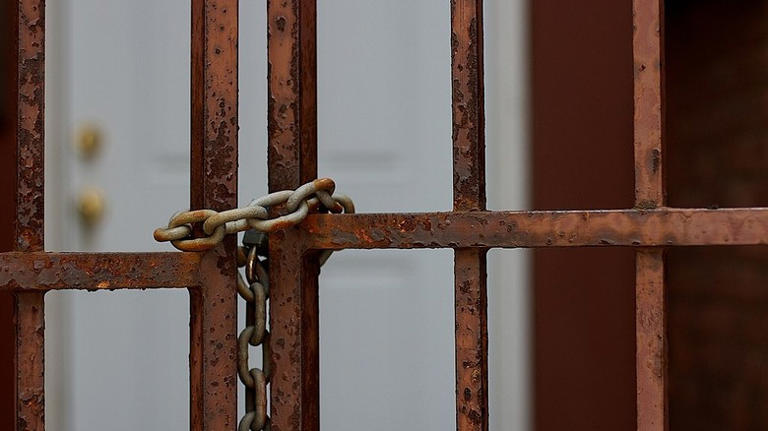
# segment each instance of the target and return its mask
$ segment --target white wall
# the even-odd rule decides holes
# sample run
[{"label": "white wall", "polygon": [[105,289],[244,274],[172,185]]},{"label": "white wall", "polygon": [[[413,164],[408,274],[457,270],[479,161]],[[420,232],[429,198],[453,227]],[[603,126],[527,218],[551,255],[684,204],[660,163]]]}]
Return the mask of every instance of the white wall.
[{"label": "white wall", "polygon": [[[151,231],[174,211],[187,206],[189,121],[188,78],[189,0],[61,0],[48,3],[46,220],[47,248],[59,250],[170,250],[151,241]],[[452,206],[449,1],[445,0],[326,0],[318,6],[319,175],[336,178],[339,189],[353,196],[362,212],[449,210]],[[347,251],[335,254],[321,275],[321,426],[332,431],[402,429],[441,430],[455,427],[452,251]],[[47,420],[51,430],[187,429],[188,425],[187,341],[188,304],[185,292],[55,293],[47,296]],[[489,207],[496,209],[527,207],[526,10],[523,0],[486,0],[486,85]],[[529,427],[528,307],[526,254],[518,251],[492,251],[489,255],[491,420],[492,430],[523,430]],[[266,47],[264,2],[241,2],[240,81],[240,202],[266,192]],[[96,229],[86,230],[77,222],[73,201],[79,190],[92,184],[106,190],[108,217]],[[97,124],[106,134],[104,153],[92,162],[83,162],[72,150],[72,138],[83,123]]]}]

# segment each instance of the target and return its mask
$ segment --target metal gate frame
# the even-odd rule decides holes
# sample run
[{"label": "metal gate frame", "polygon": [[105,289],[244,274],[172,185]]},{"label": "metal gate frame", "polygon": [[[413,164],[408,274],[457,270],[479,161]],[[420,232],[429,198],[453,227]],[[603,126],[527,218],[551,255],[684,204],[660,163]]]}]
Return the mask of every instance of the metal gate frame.
[{"label": "metal gate frame", "polygon": [[[311,215],[301,226],[270,235],[271,343],[274,376],[271,385],[271,415],[273,430],[319,430],[318,299],[317,250],[393,248],[455,248],[456,372],[457,430],[482,431],[488,428],[486,253],[489,248],[619,246],[636,248],[637,430],[667,429],[667,350],[664,275],[664,247],[702,245],[755,245],[768,243],[768,208],[727,209],[682,209],[665,207],[663,169],[663,87],[662,0],[633,0],[635,207],[627,210],[486,212],[485,201],[482,0],[451,0],[454,203],[453,212],[397,214]],[[16,185],[13,251],[0,253],[0,292],[13,292],[15,336],[14,365],[15,429],[42,431],[44,419],[43,361],[44,293],[59,289],[111,290],[116,289],[189,288],[191,300],[190,331],[191,425],[192,430],[230,430],[236,426],[236,308],[234,238],[206,253],[43,253],[43,200],[44,0],[13,0],[11,22],[15,35],[12,96],[15,132],[9,144],[16,157],[16,168],[1,175],[11,175]],[[238,0],[192,0],[192,78],[191,207],[223,210],[236,206],[237,174],[237,68]],[[295,188],[317,176],[316,0],[268,0],[269,120],[269,191]]]}]

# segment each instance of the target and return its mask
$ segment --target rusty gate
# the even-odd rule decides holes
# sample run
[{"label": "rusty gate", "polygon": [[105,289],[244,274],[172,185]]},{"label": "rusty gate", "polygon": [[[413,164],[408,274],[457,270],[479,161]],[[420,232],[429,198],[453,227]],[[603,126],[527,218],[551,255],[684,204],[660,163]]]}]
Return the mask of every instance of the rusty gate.
[{"label": "rusty gate", "polygon": [[[488,429],[488,391],[486,291],[486,250],[495,247],[632,247],[636,249],[636,346],[637,430],[664,430],[668,426],[664,270],[664,247],[703,245],[755,245],[768,243],[768,209],[684,209],[667,207],[664,203],[662,1],[633,0],[635,207],[630,209],[571,211],[485,211],[485,200],[482,0],[450,0],[452,65],[454,211],[438,213],[381,214],[312,214],[300,225],[270,235],[271,332],[271,419],[273,430],[315,430],[319,429],[318,250],[393,248],[453,248],[455,252],[456,384],[457,430],[480,431]],[[11,124],[2,141],[12,167],[0,173],[16,186],[4,205],[9,235],[0,256],[0,292],[12,300],[13,312],[6,316],[13,329],[12,366],[2,372],[12,373],[13,403],[1,408],[20,431],[44,429],[43,351],[44,293],[58,289],[96,290],[174,288],[190,290],[190,364],[191,424],[193,430],[230,430],[236,428],[236,345],[235,240],[231,236],[213,250],[200,253],[47,253],[43,251],[44,0],[10,0],[11,62],[6,66],[11,89],[6,101]],[[191,207],[221,211],[236,206],[238,131],[238,0],[192,0],[191,135]],[[269,190],[293,189],[317,177],[315,0],[268,0]]]}]

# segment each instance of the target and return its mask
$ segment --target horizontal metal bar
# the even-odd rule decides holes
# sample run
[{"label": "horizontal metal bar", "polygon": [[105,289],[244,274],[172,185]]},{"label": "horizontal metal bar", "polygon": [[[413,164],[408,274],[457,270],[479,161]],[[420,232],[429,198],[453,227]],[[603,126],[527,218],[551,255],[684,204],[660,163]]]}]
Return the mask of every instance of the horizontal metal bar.
[{"label": "horizontal metal bar", "polygon": [[98,290],[164,288],[182,288],[195,287],[200,284],[199,269],[201,255],[196,253],[82,253],[10,252],[0,254],[0,289],[43,291],[58,289],[75,289]]},{"label": "horizontal metal bar", "polygon": [[[760,245],[768,244],[768,208],[720,209],[662,209],[652,210],[538,211],[522,212],[455,212],[394,214],[311,215],[299,228],[306,231],[305,240],[307,249],[441,248],[490,247],[513,248],[528,247],[627,246]],[[196,287],[200,284],[199,268],[201,255],[197,253],[83,253],[10,252],[0,254],[0,289],[25,290],[81,289],[94,290]]]},{"label": "horizontal metal bar", "polygon": [[342,215],[320,214],[310,215],[300,228],[306,231],[307,249],[315,249],[446,248],[480,247],[485,248],[573,247],[588,246],[634,246],[639,247],[713,245],[755,245],[768,244],[768,208],[710,209],[683,209],[662,208],[653,210],[531,211],[509,212],[451,212],[396,214],[358,214]]}]

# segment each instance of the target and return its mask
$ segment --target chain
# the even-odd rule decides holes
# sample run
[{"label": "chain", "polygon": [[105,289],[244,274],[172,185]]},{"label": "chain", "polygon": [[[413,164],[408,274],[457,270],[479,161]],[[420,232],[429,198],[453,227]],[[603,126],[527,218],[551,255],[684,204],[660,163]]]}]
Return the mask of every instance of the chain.
[{"label": "chain", "polygon": [[[293,226],[303,221],[309,213],[317,210],[321,205],[332,213],[354,213],[354,205],[351,199],[344,195],[333,195],[335,184],[333,180],[328,178],[321,178],[305,184],[296,189],[275,192],[254,200],[244,207],[219,212],[207,209],[179,212],[172,217],[167,226],[154,230],[154,239],[161,242],[169,241],[178,249],[184,251],[203,251],[213,248],[224,239],[225,235],[252,229],[261,232],[267,233]],[[271,218],[268,208],[274,208],[283,204],[288,213]],[[192,238],[194,223],[202,223],[203,237]],[[323,253],[321,263],[328,257],[330,253]]]},{"label": "chain", "polygon": [[[267,386],[271,378],[270,368],[269,335],[267,327],[267,302],[269,295],[269,278],[267,272],[267,253],[265,236],[253,244],[241,248],[239,255],[246,256],[244,263],[247,283],[238,271],[237,287],[238,293],[246,302],[246,326],[240,333],[238,337],[238,375],[240,380],[245,386],[245,413],[238,426],[238,431],[249,431],[270,430],[270,422],[267,412]],[[262,369],[249,367],[249,346],[262,346]]]},{"label": "chain", "polygon": [[[268,315],[267,309],[269,297],[268,250],[267,234],[252,230],[247,232],[243,240],[243,246],[238,248],[238,267],[245,267],[245,281],[238,270],[237,277],[237,290],[240,297],[246,301],[246,319],[245,328],[239,333],[237,341],[238,347],[237,367],[239,379],[245,387],[245,414],[239,422],[238,431],[270,431],[270,420],[267,413],[268,403],[267,388],[271,380],[271,359],[269,347],[270,332],[267,327]],[[249,350],[250,346],[262,348],[262,368],[250,368],[249,362],[250,358]],[[330,253],[320,260],[321,265],[326,261]]]},{"label": "chain", "polygon": [[[333,195],[335,184],[332,179],[324,178],[305,184],[293,191],[289,190],[276,192],[254,200],[245,207],[219,212],[208,209],[179,212],[172,217],[167,226],[154,230],[154,238],[158,241],[169,241],[178,249],[184,251],[201,251],[213,248],[224,239],[225,235],[247,230],[242,247],[238,248],[238,266],[245,266],[245,281],[238,270],[237,279],[237,292],[246,302],[246,325],[237,338],[238,349],[237,366],[239,379],[245,387],[245,414],[238,424],[238,431],[270,431],[270,420],[267,413],[268,404],[267,387],[271,378],[267,303],[269,296],[267,233],[290,227],[302,222],[310,212],[317,211],[321,205],[332,213],[354,213],[354,205],[351,199],[344,195]],[[262,348],[262,369],[249,367],[249,350],[251,346]],[[194,223],[201,223],[205,236],[197,238],[192,237]],[[269,209],[283,205],[288,212],[271,218]],[[326,249],[319,257],[320,266],[328,259],[332,252]]]}]

